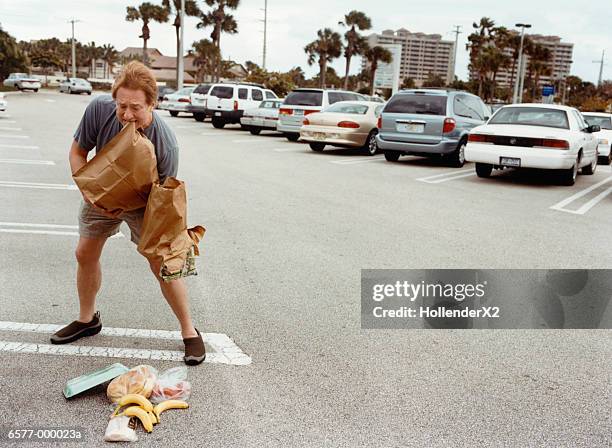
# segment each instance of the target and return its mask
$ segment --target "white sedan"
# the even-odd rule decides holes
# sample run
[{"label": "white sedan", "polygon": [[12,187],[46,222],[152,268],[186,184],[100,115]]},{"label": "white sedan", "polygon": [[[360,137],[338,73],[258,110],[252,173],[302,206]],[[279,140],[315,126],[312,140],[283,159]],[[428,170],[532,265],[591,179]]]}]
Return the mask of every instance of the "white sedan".
[{"label": "white sedan", "polygon": [[0,92],[0,111],[5,111],[7,107],[7,102],[5,98],[4,93]]},{"label": "white sedan", "polygon": [[582,174],[593,174],[597,165],[597,152],[598,140],[593,134],[601,129],[597,125],[589,126],[580,112],[572,107],[544,104],[516,104],[503,107],[494,114],[486,124],[474,128],[470,133],[465,150],[466,161],[476,162],[476,172],[479,177],[489,177],[493,169],[514,168],[530,168],[558,170],[563,185],[574,185],[578,170],[582,169]]},{"label": "white sedan", "polygon": [[161,109],[168,110],[171,116],[175,117],[178,116],[179,112],[190,112],[189,107],[191,103],[190,95],[196,87],[185,87],[175,92],[166,94],[165,94],[162,101],[157,108]]},{"label": "white sedan", "polygon": [[279,109],[282,103],[283,99],[274,99],[272,100],[265,100],[260,103],[259,107],[245,110],[240,120],[241,125],[246,129],[247,129],[254,135],[258,135],[263,130],[276,130],[278,121]]},{"label": "white sedan", "polygon": [[598,148],[599,164],[610,165],[612,162],[612,114],[607,113],[585,112],[583,114],[588,124],[600,126],[600,131],[594,134],[598,139],[599,144]]}]

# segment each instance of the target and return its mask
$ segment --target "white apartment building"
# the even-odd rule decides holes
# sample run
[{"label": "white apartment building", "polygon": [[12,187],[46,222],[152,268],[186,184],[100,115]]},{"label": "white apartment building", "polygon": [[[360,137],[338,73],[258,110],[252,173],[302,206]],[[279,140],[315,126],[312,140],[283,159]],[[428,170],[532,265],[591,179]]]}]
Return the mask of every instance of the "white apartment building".
[{"label": "white apartment building", "polygon": [[[412,78],[419,88],[430,73],[441,76],[447,83],[452,82],[454,68],[453,64],[454,48],[454,42],[442,40],[442,36],[437,34],[413,33],[403,28],[396,30],[385,30],[380,34],[373,34],[367,37],[370,46],[386,46],[396,44],[402,45],[400,69],[400,83],[406,78]],[[366,68],[367,61],[362,58],[362,68]]]}]

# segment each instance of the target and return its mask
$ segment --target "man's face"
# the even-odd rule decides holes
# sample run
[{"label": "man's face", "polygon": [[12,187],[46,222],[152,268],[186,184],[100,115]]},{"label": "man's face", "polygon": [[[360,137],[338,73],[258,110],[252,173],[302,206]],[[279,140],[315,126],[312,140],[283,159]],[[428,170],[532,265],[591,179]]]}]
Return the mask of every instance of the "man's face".
[{"label": "man's face", "polygon": [[116,103],[117,107],[116,112],[118,120],[124,125],[129,122],[136,122],[137,127],[143,129],[149,126],[152,121],[152,115],[153,105],[147,104],[145,93],[141,90],[137,89],[129,89],[121,86],[116,93]]}]

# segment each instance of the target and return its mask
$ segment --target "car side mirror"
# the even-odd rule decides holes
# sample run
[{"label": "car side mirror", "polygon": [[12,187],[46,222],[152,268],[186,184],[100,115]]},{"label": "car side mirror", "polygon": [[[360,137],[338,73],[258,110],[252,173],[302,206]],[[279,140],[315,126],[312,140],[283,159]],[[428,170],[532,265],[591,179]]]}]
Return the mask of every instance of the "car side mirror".
[{"label": "car side mirror", "polygon": [[589,133],[593,133],[600,132],[601,128],[599,125],[591,125],[587,128],[587,132]]}]

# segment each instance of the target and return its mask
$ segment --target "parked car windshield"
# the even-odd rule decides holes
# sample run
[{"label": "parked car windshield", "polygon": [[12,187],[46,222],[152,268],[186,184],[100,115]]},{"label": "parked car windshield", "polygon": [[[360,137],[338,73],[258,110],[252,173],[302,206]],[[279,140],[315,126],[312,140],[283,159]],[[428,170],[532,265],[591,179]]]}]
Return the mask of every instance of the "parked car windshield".
[{"label": "parked car windshield", "polygon": [[326,108],[325,112],[343,113],[350,114],[358,114],[362,115],[366,114],[368,110],[368,106],[362,104],[340,103],[336,103]]},{"label": "parked car windshield", "polygon": [[285,105],[317,106],[321,106],[322,104],[323,93],[320,91],[292,91],[286,98],[284,102]]},{"label": "parked car windshield", "polygon": [[499,110],[492,118],[488,124],[500,124],[523,125],[550,127],[564,129],[569,129],[569,124],[566,112],[562,110],[555,109],[528,107],[507,107]]},{"label": "parked car windshield", "polygon": [[188,87],[182,89],[175,93],[178,95],[189,95],[193,92],[194,88],[192,87]]},{"label": "parked car windshield", "polygon": [[277,109],[278,107],[278,102],[272,101],[262,101],[264,102],[260,103],[260,108],[269,109]]},{"label": "parked car windshield", "polygon": [[436,115],[446,115],[446,111],[447,97],[438,95],[408,94],[399,94],[390,99],[384,110],[385,113],[402,113],[413,114]]},{"label": "parked car windshield", "polygon": [[585,115],[583,114],[585,118],[589,125],[598,125],[602,128],[600,129],[612,130],[612,118],[608,117],[601,116]]},{"label": "parked car windshield", "polygon": [[211,85],[209,84],[200,84],[194,89],[193,93],[200,94],[207,94],[210,89]]},{"label": "parked car windshield", "polygon": [[224,99],[230,99],[233,97],[234,89],[233,87],[221,86],[214,86],[210,93],[210,96],[213,96]]}]

